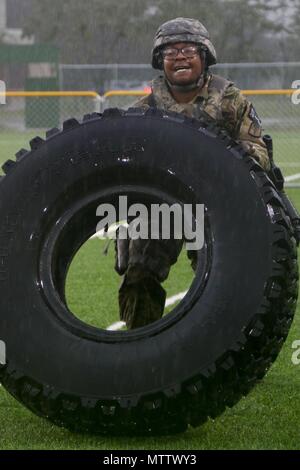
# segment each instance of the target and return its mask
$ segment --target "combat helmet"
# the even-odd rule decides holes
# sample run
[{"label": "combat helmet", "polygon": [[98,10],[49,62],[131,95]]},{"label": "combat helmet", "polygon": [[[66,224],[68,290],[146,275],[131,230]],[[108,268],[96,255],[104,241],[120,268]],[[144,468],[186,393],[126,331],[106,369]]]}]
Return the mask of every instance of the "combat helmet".
[{"label": "combat helmet", "polygon": [[158,29],[155,35],[152,53],[152,68],[163,70],[163,62],[161,52],[162,47],[167,44],[179,42],[192,42],[198,44],[204,52],[205,54],[206,67],[215,64],[217,61],[216,51],[210,39],[208,31],[200,21],[195,19],[179,17],[163,23]]}]

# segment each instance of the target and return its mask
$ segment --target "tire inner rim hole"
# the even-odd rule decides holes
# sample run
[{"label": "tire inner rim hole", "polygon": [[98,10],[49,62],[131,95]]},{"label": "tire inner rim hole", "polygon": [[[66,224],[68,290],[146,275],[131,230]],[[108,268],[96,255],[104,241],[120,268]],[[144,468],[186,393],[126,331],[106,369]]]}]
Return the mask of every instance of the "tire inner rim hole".
[{"label": "tire inner rim hole", "polygon": [[[110,191],[100,198],[91,198],[73,209],[67,221],[60,220],[56,225],[56,234],[52,235],[51,260],[51,272],[52,280],[60,301],[64,306],[66,311],[85,325],[108,331],[122,331],[126,332],[127,328],[124,322],[120,322],[118,295],[118,291],[123,278],[114,269],[115,261],[115,245],[114,234],[120,223],[124,227],[124,217],[120,220],[118,212],[120,200],[119,196],[127,196],[128,207],[136,203],[143,204],[151,210],[150,205],[166,203],[170,206],[178,201],[161,195],[149,188],[149,193],[142,193],[136,188],[120,193]],[[194,280],[195,274],[184,244],[176,262],[171,266],[170,273],[161,285],[166,292],[166,301],[162,318],[169,317],[169,313],[175,314]],[[205,243],[203,248],[197,253],[198,263],[194,260],[193,265],[197,264],[197,277],[201,279],[200,284],[203,289],[208,275],[208,258],[210,234],[205,224]],[[103,229],[97,233],[98,224],[101,218],[96,216],[97,209],[100,205],[109,203],[116,209],[116,224],[110,225],[105,238]],[[131,217],[126,221],[130,224],[136,217]]]}]

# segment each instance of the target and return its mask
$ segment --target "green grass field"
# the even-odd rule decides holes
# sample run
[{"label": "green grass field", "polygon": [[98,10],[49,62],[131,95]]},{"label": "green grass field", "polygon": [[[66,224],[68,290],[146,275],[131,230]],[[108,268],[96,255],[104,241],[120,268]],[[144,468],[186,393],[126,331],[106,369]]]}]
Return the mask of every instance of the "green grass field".
[{"label": "green grass field", "polygon": [[[104,438],[100,436],[77,435],[56,427],[32,414],[10,396],[4,389],[0,386],[0,449],[93,449],[114,450],[118,449],[173,450],[222,449],[299,449],[300,419],[299,381],[300,366],[293,365],[291,358],[293,351],[292,346],[293,340],[300,340],[300,321],[298,308],[294,323],[280,355],[266,376],[247,397],[243,398],[238,404],[214,421],[210,420],[200,428],[192,429],[181,435],[163,438]],[[67,280],[67,298],[70,309],[81,319],[91,324],[104,327],[118,320],[117,305],[117,291],[120,277],[113,272],[113,245],[106,257],[102,254],[104,241],[92,240],[87,242],[73,260]],[[193,273],[183,252],[165,285],[169,296],[184,290],[188,287],[192,279]],[[22,147],[28,148],[28,140],[37,133],[16,134],[0,132],[0,162],[13,157],[15,151]],[[300,210],[300,191],[296,189],[287,191]]]}]

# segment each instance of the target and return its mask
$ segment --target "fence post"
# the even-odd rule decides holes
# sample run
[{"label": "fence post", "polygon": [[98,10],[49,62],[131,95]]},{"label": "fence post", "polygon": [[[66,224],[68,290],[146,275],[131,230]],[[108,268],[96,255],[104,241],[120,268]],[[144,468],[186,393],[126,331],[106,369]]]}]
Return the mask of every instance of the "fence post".
[{"label": "fence post", "polygon": [[0,105],[2,104],[6,104],[6,85],[4,81],[0,80]]}]

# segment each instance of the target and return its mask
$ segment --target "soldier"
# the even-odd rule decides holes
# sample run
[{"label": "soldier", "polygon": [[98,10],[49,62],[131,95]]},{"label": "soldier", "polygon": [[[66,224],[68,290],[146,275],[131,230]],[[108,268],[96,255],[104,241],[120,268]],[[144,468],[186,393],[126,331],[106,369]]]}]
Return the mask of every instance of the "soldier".
[{"label": "soldier", "polygon": [[[156,32],[152,54],[152,68],[161,70],[165,73],[152,81],[152,93],[135,104],[136,107],[157,107],[164,110],[177,112],[196,118],[205,112],[234,139],[238,141],[252,157],[256,159],[265,170],[269,170],[270,164],[266,147],[262,138],[261,122],[253,106],[230,81],[210,72],[209,66],[216,63],[216,53],[207,30],[197,19],[176,18],[161,25]],[[166,293],[160,284],[167,278],[171,265],[175,263],[182,247],[182,241],[174,240],[139,240],[129,240],[127,244],[122,240],[116,243],[117,258],[116,269],[120,274],[125,274],[119,292],[120,319],[125,321],[128,329],[141,327],[161,318],[164,309]],[[195,253],[190,253],[193,270],[196,266]]]}]

